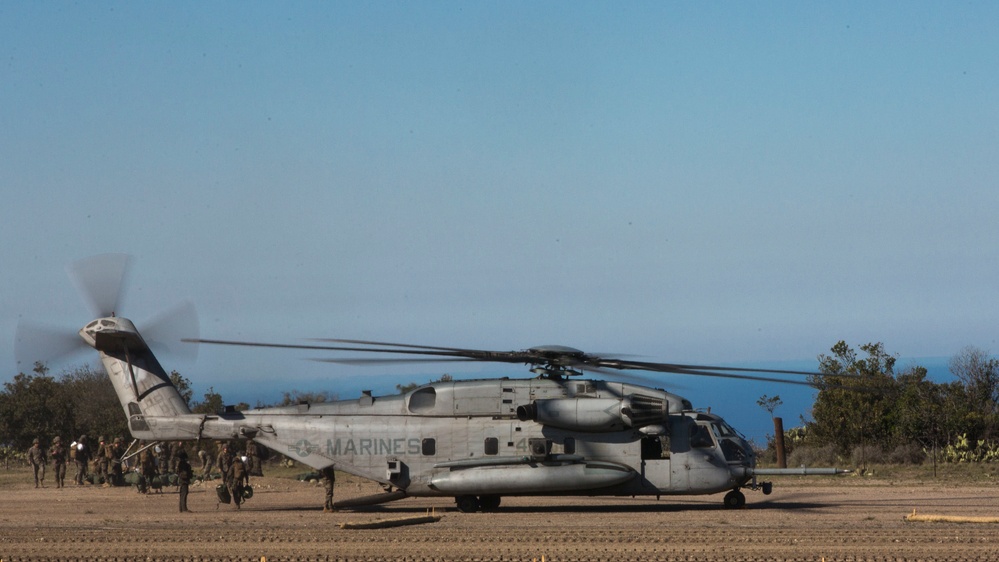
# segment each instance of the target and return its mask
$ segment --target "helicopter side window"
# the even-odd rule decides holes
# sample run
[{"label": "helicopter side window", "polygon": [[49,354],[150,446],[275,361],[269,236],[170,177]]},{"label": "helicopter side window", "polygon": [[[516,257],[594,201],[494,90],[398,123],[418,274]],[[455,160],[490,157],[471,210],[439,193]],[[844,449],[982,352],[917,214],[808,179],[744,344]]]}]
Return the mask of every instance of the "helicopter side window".
[{"label": "helicopter side window", "polygon": [[714,444],[709,431],[707,427],[695,424],[691,426],[690,445],[695,448],[712,448]]},{"label": "helicopter side window", "polygon": [[422,454],[425,456],[432,456],[436,454],[436,440],[433,438],[424,438],[422,441]]},{"label": "helicopter side window", "polygon": [[643,460],[667,459],[670,458],[670,439],[668,434],[666,435],[656,435],[644,437],[641,444],[641,452]]},{"label": "helicopter side window", "polygon": [[563,445],[563,449],[565,454],[575,454],[576,450],[576,445],[574,437],[565,437]]},{"label": "helicopter side window", "polygon": [[493,437],[485,438],[484,447],[484,453],[487,455],[497,455],[499,450],[498,438]]},{"label": "helicopter side window", "polygon": [[662,458],[662,446],[660,441],[657,436],[647,436],[642,439],[641,444],[641,458],[644,460],[657,459]]}]

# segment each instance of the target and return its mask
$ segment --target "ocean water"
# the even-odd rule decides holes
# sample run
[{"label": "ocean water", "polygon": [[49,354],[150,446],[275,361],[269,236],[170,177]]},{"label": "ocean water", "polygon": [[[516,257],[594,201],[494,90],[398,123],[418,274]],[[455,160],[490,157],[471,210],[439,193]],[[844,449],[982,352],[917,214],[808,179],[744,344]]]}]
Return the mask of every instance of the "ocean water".
[{"label": "ocean water", "polygon": [[[711,411],[721,416],[744,435],[760,445],[764,445],[768,435],[773,435],[773,423],[769,412],[756,403],[763,396],[779,396],[784,403],[775,410],[775,415],[782,417],[785,430],[800,425],[811,418],[811,409],[817,391],[811,387],[760,381],[748,381],[707,377],[645,373],[637,372],[639,376],[649,375],[647,385],[651,387],[662,388],[689,399],[695,408]],[[273,404],[281,400],[284,392],[298,391],[305,392],[328,391],[336,394],[339,399],[352,399],[360,396],[362,390],[372,390],[376,396],[396,394],[395,384],[426,383],[433,377],[423,372],[419,373],[388,376],[377,375],[299,380],[290,385],[286,378],[278,378],[249,385],[241,384],[216,388],[227,404],[246,402],[252,406]],[[935,382],[948,382],[954,379],[948,368],[950,357],[925,357],[921,358],[899,358],[896,363],[896,373],[917,366],[925,367],[931,380]],[[733,363],[725,366],[748,368],[769,368],[787,370],[814,371],[818,365],[816,360]],[[497,377],[530,378],[530,372],[512,365],[508,368],[466,374],[451,371],[456,380]],[[595,374],[586,378],[613,380],[611,375]],[[785,376],[790,379],[802,380],[806,377]]]}]

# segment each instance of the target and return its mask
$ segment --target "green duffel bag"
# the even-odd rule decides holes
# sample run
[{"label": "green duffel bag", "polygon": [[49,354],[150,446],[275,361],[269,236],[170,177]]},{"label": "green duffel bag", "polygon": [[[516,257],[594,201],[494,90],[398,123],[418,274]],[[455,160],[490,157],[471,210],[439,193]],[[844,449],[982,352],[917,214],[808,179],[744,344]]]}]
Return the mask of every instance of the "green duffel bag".
[{"label": "green duffel bag", "polygon": [[220,484],[216,486],[216,491],[218,498],[219,502],[227,504],[231,503],[231,495],[229,490],[224,484]]}]

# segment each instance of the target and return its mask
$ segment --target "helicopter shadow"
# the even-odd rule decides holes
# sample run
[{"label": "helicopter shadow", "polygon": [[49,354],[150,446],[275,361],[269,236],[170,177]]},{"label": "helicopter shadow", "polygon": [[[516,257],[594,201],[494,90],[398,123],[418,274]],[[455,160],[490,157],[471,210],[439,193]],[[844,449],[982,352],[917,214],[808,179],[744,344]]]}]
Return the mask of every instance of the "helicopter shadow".
[{"label": "helicopter shadow", "polygon": [[[592,504],[504,505],[488,513],[530,514],[585,513],[600,514],[645,513],[724,512],[735,512],[759,510],[778,511],[796,511],[839,507],[839,503],[799,501],[776,500],[748,504],[741,509],[727,509],[719,502],[689,503],[671,503],[667,502],[651,503],[604,502]],[[431,509],[442,511],[452,511],[457,509],[453,505],[444,506],[391,504],[387,505],[359,506],[337,509],[338,513],[414,514],[422,514]],[[321,507],[280,507],[274,511],[320,511]]]}]

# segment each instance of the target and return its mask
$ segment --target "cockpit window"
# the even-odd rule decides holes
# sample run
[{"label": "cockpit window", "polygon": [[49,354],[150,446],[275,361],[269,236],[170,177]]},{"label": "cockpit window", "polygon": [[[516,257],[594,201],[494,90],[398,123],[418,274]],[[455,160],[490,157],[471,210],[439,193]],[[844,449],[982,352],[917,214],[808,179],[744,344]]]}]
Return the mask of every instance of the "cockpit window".
[{"label": "cockpit window", "polygon": [[710,448],[714,447],[714,443],[711,437],[710,432],[707,427],[703,425],[696,424],[691,426],[690,445],[695,448]]},{"label": "cockpit window", "polygon": [[727,461],[731,463],[737,462],[741,463],[747,458],[748,454],[746,449],[746,445],[741,435],[732,427],[722,421],[716,421],[711,423],[711,429],[715,436]]},{"label": "cockpit window", "polygon": [[711,424],[712,431],[719,440],[729,437],[740,437],[737,431],[726,423],[719,421]]}]

